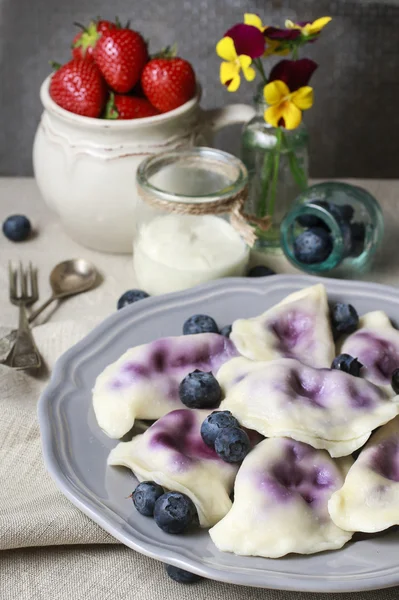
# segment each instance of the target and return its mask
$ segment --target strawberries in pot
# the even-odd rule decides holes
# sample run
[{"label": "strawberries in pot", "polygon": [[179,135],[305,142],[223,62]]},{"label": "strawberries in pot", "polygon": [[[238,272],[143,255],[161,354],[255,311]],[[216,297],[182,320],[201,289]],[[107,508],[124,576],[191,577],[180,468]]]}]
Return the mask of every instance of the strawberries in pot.
[{"label": "strawberries in pot", "polygon": [[121,28],[102,34],[95,47],[93,55],[96,63],[110,88],[119,93],[126,93],[132,89],[139,80],[144,67],[148,59],[148,54],[146,42],[139,33],[127,28]]},{"label": "strawberries in pot", "polygon": [[49,90],[51,98],[61,107],[73,113],[89,117],[100,117],[103,111],[107,97],[107,89],[103,78],[98,68],[95,63],[89,60],[85,60],[80,59],[73,59],[64,65],[55,72],[52,77]]},{"label": "strawberries in pot", "polygon": [[146,64],[141,77],[141,83],[144,93],[152,105],[156,107],[162,113],[170,111],[184,104],[194,96],[196,91],[196,80],[194,70],[189,62],[178,57],[162,57],[152,59]]},{"label": "strawberries in pot", "polygon": [[106,109],[105,116],[106,119],[135,119],[153,116],[159,114],[159,111],[154,107],[153,107],[147,99],[138,97],[115,94],[111,93]]}]

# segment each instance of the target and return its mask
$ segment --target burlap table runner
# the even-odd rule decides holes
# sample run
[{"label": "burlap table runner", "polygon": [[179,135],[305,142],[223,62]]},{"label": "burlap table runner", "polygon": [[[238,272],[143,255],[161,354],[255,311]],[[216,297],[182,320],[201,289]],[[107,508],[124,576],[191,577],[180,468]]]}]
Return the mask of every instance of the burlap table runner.
[{"label": "burlap table runner", "polygon": [[41,453],[40,435],[36,415],[37,401],[57,357],[84,336],[93,327],[94,321],[87,320],[79,322],[62,322],[35,327],[35,338],[45,363],[45,368],[35,377],[0,366],[0,600],[145,600],[175,600],[184,599],[209,600],[304,600],[310,597],[319,600],[350,600],[361,598],[365,600],[399,600],[399,588],[356,594],[341,595],[292,593],[239,587],[207,581],[191,586],[176,584],[165,575],[163,565],[118,544],[113,538],[85,516],[60,493],[45,470]]}]

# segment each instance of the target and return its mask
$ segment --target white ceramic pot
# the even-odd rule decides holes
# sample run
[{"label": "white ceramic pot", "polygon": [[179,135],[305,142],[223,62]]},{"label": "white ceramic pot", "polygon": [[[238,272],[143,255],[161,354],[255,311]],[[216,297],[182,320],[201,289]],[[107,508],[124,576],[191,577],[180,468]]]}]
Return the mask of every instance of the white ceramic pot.
[{"label": "white ceramic pot", "polygon": [[100,251],[111,252],[131,253],[134,228],[139,211],[146,209],[137,192],[135,180],[137,166],[146,156],[175,148],[197,145],[212,145],[212,136],[215,131],[228,125],[248,121],[254,116],[253,107],[241,104],[231,105],[224,108],[206,111],[199,107],[200,94],[182,106],[166,114],[131,121],[105,120],[79,116],[62,109],[49,97],[49,76],[42,85],[40,94],[44,110],[35,138],[33,152],[33,163],[36,180],[45,201],[59,216],[69,235],[82,244]]}]

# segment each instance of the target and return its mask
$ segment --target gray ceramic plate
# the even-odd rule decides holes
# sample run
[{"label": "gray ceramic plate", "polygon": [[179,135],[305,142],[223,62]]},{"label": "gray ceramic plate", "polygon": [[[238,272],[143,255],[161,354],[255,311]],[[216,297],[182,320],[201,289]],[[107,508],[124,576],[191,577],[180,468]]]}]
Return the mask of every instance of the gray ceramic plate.
[{"label": "gray ceramic plate", "polygon": [[[96,377],[102,370],[130,347],[164,336],[180,334],[183,321],[195,312],[205,312],[215,317],[221,327],[240,317],[256,316],[294,291],[315,283],[318,279],[302,276],[274,276],[263,279],[237,279],[223,280],[181,293],[147,299],[113,314],[83,340],[63,355],[57,363],[50,383],[39,402],[39,414],[44,456],[47,468],[61,490],[78,508],[124,544],[151,557],[167,562],[212,579],[243,585],[299,591],[326,592],[342,592],[366,590],[399,585],[399,565],[398,561],[399,533],[394,532],[350,543],[341,550],[309,556],[291,556],[277,560],[237,556],[217,551],[206,531],[182,536],[171,536],[164,533],[149,519],[137,514],[127,496],[134,490],[135,480],[127,469],[106,467],[107,454],[117,442],[108,438],[97,426],[91,405],[91,390]],[[331,301],[341,300],[353,303],[360,313],[382,308],[393,320],[399,319],[399,291],[379,285],[324,279]]]}]

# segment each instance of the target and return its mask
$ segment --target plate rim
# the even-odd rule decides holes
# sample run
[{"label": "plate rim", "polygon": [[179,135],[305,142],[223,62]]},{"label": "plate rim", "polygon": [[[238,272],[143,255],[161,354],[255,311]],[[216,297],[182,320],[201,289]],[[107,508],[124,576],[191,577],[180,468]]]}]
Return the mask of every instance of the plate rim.
[{"label": "plate rim", "polygon": [[300,289],[307,286],[322,283],[333,292],[338,292],[355,287],[359,294],[366,293],[393,299],[399,304],[399,290],[393,286],[363,281],[332,279],[306,275],[274,275],[261,278],[227,278],[206,283],[180,292],[147,298],[145,303],[135,303],[108,316],[83,338],[59,357],[54,366],[49,380],[38,401],[37,412],[40,430],[42,451],[45,467],[61,492],[80,510],[107,532],[126,546],[151,558],[188,570],[205,578],[232,584],[269,589],[303,592],[340,593],[375,590],[399,585],[399,564],[394,573],[366,574],[346,580],[335,580],[330,582],[327,590],[323,584],[327,579],[305,577],[302,584],[300,574],[283,574],[265,570],[268,579],[267,584],[257,582],[243,581],[243,575],[227,569],[197,562],[196,560],[180,556],[171,543],[167,551],[163,548],[154,549],[151,541],[147,543],[141,540],[135,540],[115,527],[97,512],[93,501],[73,484],[62,469],[57,456],[49,408],[54,394],[70,369],[70,362],[108,333],[115,332],[115,324],[130,321],[142,314],[146,315],[153,309],[190,299],[196,300],[200,297],[216,291],[237,287],[258,290],[260,294],[266,294],[268,283],[279,284],[283,287],[295,284]]}]

